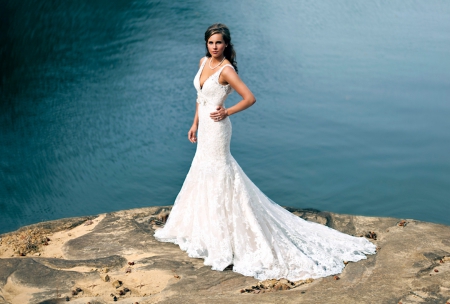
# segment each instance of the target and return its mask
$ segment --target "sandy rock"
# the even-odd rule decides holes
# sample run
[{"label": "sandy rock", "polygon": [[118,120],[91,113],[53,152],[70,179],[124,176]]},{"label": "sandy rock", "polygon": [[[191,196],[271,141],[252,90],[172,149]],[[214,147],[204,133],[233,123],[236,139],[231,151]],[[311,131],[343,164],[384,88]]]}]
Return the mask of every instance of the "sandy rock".
[{"label": "sandy rock", "polygon": [[160,222],[165,223],[167,220],[169,216],[170,212],[163,210],[162,212],[157,215],[157,218]]},{"label": "sandy rock", "polygon": [[123,283],[121,282],[123,281],[115,280],[112,284],[113,287],[117,289],[117,288],[121,287]]},{"label": "sandy rock", "polygon": [[311,279],[297,281],[293,282],[295,287],[296,287],[306,284],[312,283],[315,280],[313,279],[309,278]]},{"label": "sandy rock", "polygon": [[275,287],[273,287],[275,291],[284,290],[289,290],[290,288],[290,286],[286,285],[288,284],[285,284],[278,282],[278,283],[273,286]]},{"label": "sandy rock", "polygon": [[[414,303],[446,303],[450,298],[450,227],[408,219],[399,227],[400,219],[355,216],[308,210],[287,209],[297,215],[352,235],[362,235],[372,232],[370,241],[380,248],[377,254],[357,263],[348,262],[336,281],[332,276],[314,280],[310,279],[293,282],[284,279],[259,282],[253,278],[246,277],[229,270],[221,272],[213,271],[203,264],[203,260],[190,258],[174,244],[157,242],[153,237],[153,227],[160,228],[163,218],[158,216],[170,211],[170,207],[152,207],[115,212],[95,217],[74,218],[36,224],[8,234],[0,235],[2,242],[0,253],[0,303],[55,303],[57,293],[60,303],[66,295],[75,303],[111,303],[115,297],[122,303],[328,303],[375,303]],[[29,243],[22,241],[31,235],[35,235],[37,250],[20,252],[28,255],[22,257],[14,256],[13,247],[18,251],[24,246],[34,244],[31,237]],[[123,281],[119,286],[102,280],[101,275],[110,277],[110,281]],[[72,296],[77,287],[84,291]],[[52,241],[45,240],[49,245],[42,244],[43,236]],[[124,273],[128,266],[132,268],[132,273]],[[42,253],[39,259],[35,257],[36,252]],[[129,265],[127,261],[135,261],[136,265]],[[92,224],[84,225],[88,220],[93,220]]]},{"label": "sandy rock", "polygon": [[275,286],[278,282],[278,280],[273,279],[271,280],[267,280],[260,282],[260,286],[261,284],[264,289],[269,289]]},{"label": "sandy rock", "polygon": [[110,280],[110,278],[108,274],[100,274],[100,276],[102,280],[102,281],[106,282],[109,282]]}]

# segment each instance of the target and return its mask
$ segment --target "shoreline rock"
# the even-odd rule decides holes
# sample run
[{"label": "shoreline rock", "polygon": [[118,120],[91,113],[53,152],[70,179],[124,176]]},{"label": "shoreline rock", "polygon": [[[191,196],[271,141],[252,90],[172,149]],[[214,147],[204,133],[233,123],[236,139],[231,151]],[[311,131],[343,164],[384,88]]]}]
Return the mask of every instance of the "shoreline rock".
[{"label": "shoreline rock", "polygon": [[75,303],[109,303],[115,300],[122,303],[302,303],[450,303],[450,226],[405,219],[370,217],[337,214],[310,209],[286,208],[291,212],[307,220],[314,221],[352,235],[369,237],[378,247],[377,254],[357,263],[348,263],[341,274],[305,282],[291,282],[282,279],[259,282],[255,278],[241,276],[229,269],[222,272],[214,271],[203,264],[203,260],[190,258],[174,244],[157,242],[153,237],[154,230],[165,221],[172,206],[133,209],[86,217],[78,217],[40,223],[23,227],[15,231],[0,235],[0,303],[60,303],[68,301]]}]

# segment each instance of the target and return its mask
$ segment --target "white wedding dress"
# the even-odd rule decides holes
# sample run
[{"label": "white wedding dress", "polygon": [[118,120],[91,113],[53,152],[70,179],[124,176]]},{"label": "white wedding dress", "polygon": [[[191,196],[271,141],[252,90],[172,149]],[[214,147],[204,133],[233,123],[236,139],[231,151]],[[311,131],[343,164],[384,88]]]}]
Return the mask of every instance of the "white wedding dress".
[{"label": "white wedding dress", "polygon": [[310,278],[318,278],[340,273],[344,267],[343,261],[358,261],[366,258],[365,254],[375,254],[376,246],[364,238],[354,237],[319,224],[301,219],[270,200],[245,174],[230,153],[230,142],[232,131],[231,123],[228,117],[220,121],[213,121],[209,116],[219,105],[223,105],[232,88],[228,85],[221,85],[218,80],[221,72],[226,65],[221,68],[207,79],[201,88],[199,79],[206,62],[205,57],[194,80],[194,85],[197,91],[199,123],[197,149],[189,171],[165,226],[155,232],[156,240],[178,244],[191,257],[205,259],[204,264],[212,266],[212,269],[221,271],[233,264],[233,271],[262,280],[285,278],[292,281]]}]

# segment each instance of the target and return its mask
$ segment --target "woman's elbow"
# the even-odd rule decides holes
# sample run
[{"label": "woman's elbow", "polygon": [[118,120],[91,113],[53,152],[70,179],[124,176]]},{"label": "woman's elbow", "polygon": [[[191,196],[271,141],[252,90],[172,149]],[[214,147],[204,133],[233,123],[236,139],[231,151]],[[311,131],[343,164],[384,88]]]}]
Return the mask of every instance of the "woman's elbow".
[{"label": "woman's elbow", "polygon": [[245,96],[243,96],[243,98],[244,100],[247,105],[247,107],[249,107],[253,105],[256,101],[256,99],[254,95],[253,94],[249,94]]}]

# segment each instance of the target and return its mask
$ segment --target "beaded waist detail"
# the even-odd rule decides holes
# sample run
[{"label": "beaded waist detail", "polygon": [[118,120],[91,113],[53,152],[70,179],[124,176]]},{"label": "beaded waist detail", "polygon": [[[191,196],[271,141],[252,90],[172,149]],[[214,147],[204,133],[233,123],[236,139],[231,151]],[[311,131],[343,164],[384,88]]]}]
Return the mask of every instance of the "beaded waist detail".
[{"label": "beaded waist detail", "polygon": [[203,93],[199,91],[198,93],[197,91],[197,103],[204,105],[206,105],[208,101],[206,97]]}]

